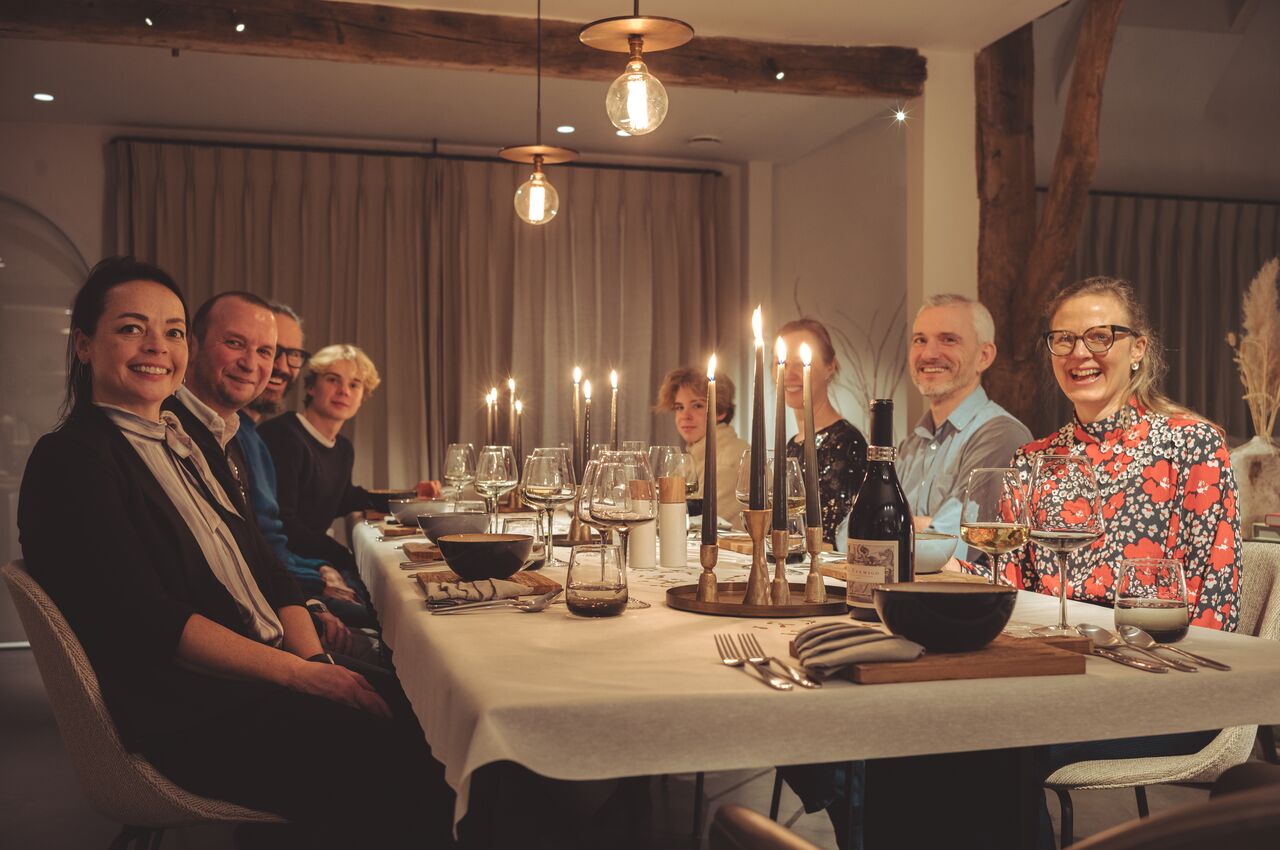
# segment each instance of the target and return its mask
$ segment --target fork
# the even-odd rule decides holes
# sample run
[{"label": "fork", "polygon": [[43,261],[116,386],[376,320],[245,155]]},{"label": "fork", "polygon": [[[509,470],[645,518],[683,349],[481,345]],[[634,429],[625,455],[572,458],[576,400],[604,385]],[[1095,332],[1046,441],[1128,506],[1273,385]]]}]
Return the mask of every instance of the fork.
[{"label": "fork", "polygon": [[773,675],[766,670],[753,664],[749,664],[744,656],[740,655],[730,635],[717,634],[713,636],[724,666],[741,668],[744,672],[754,672],[763,683],[777,690],[784,691],[793,689],[792,683]]},{"label": "fork", "polygon": [[756,637],[748,633],[742,633],[737,636],[740,643],[746,652],[746,660],[760,669],[769,670],[771,663],[776,663],[784,672],[789,679],[803,687],[812,689],[821,688],[821,683],[813,680],[806,676],[803,671],[789,665],[775,657],[766,656]]}]

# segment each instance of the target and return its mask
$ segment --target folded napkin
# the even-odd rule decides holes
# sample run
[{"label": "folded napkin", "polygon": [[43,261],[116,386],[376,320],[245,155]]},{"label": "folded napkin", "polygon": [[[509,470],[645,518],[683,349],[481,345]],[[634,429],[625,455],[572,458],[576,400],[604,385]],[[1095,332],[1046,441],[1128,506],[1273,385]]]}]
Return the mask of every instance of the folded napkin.
[{"label": "folded napkin", "polygon": [[826,678],[851,665],[859,663],[914,660],[923,654],[924,648],[917,643],[870,628],[846,623],[819,623],[801,630],[794,639],[795,652],[801,663],[810,673],[819,678]]},{"label": "folded napkin", "polygon": [[423,582],[429,605],[452,603],[474,602],[515,598],[529,592],[529,587],[520,583],[496,579],[489,579],[471,582],[449,582],[429,581]]}]

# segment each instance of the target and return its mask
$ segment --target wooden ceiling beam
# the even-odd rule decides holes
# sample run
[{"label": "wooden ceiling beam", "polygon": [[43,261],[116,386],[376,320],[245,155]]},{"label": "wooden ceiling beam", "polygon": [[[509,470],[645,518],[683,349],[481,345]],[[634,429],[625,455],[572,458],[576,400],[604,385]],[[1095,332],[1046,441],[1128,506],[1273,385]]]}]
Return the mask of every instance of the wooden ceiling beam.
[{"label": "wooden ceiling beam", "polygon": [[[158,47],[246,55],[531,74],[535,66],[535,23],[534,19],[314,0],[0,0],[0,37]],[[841,47],[759,42],[724,37],[696,37],[684,47],[645,56],[653,72],[668,85],[807,95],[908,98],[921,95],[926,75],[925,59],[912,47]],[[543,20],[543,73],[550,77],[610,81],[621,74],[626,57],[585,47],[578,40],[579,23]],[[777,68],[785,72],[784,80],[774,79]],[[236,22],[244,22],[244,32],[235,32]]]}]

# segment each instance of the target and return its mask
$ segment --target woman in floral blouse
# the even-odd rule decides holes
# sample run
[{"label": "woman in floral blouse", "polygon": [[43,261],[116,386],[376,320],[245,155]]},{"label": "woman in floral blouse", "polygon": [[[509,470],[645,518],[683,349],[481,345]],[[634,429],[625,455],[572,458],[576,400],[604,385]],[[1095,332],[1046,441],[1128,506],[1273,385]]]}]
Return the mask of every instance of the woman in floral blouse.
[{"label": "woman in floral blouse", "polygon": [[[1053,434],[1017,450],[1012,465],[1029,472],[1041,454],[1073,454],[1088,457],[1098,475],[1106,534],[1091,547],[1064,559],[1070,598],[1113,605],[1117,569],[1122,558],[1171,557],[1184,562],[1193,625],[1231,631],[1237,624],[1241,556],[1236,482],[1221,435],[1214,425],[1165,397],[1157,387],[1164,368],[1161,348],[1128,284],[1112,278],[1094,277],[1064,290],[1050,305],[1046,342],[1055,379],[1075,408],[1075,418]],[[1033,545],[1000,558],[1001,574],[1014,586],[1057,595],[1060,579],[1052,554]]]}]

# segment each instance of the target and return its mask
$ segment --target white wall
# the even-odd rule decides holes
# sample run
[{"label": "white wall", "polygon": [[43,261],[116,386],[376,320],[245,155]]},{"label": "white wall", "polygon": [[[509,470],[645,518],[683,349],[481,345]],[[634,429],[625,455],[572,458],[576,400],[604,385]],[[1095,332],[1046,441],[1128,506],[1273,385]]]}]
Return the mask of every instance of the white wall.
[{"label": "white wall", "polygon": [[906,135],[910,130],[877,116],[800,160],[775,166],[773,178],[773,311],[779,323],[803,313],[825,322],[835,336],[843,371],[833,401],[847,419],[866,432],[867,411],[853,390],[855,357],[869,367],[875,351],[881,350],[880,378],[874,394],[887,393],[895,399],[895,436],[902,437],[905,425],[905,401],[910,387],[905,375],[894,387],[891,378],[906,355],[905,308],[907,264],[906,209]]}]

